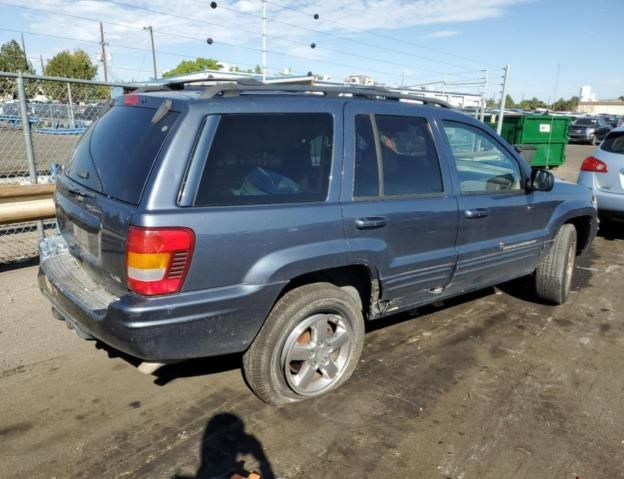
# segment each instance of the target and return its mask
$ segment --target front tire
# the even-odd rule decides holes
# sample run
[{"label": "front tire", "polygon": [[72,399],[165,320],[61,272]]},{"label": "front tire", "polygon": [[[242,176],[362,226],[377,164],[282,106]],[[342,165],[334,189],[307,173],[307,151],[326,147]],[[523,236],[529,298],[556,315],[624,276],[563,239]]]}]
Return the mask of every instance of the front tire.
[{"label": "front tire", "polygon": [[536,293],[539,298],[556,305],[561,305],[567,300],[571,287],[575,264],[576,256],[577,235],[576,228],[571,224],[564,224],[559,230],[549,251],[541,261],[536,270]]},{"label": "front tire", "polygon": [[362,351],[365,330],[361,307],[353,297],[341,289],[329,283],[314,283],[291,290],[278,301],[252,344],[243,357],[243,370],[248,384],[258,397],[269,404],[280,405],[320,396],[338,387],[349,379],[357,365]]}]

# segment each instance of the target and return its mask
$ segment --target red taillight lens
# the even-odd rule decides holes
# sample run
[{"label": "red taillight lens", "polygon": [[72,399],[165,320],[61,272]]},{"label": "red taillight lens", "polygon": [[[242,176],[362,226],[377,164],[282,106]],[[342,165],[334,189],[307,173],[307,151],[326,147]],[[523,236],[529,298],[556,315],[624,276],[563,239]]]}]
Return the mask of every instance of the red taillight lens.
[{"label": "red taillight lens", "polygon": [[147,228],[130,226],[128,233],[127,252],[126,258],[128,285],[129,289],[137,293],[145,295],[154,295],[175,293],[180,291],[186,277],[191,261],[194,247],[195,237],[194,232],[187,228]]},{"label": "red taillight lens", "polygon": [[593,156],[588,156],[583,162],[581,166],[581,171],[585,171],[601,173],[605,173],[608,171],[606,163]]},{"label": "red taillight lens", "polygon": [[127,106],[135,106],[139,104],[140,103],[140,99],[139,95],[131,94],[129,94],[124,96],[123,100],[123,104]]}]

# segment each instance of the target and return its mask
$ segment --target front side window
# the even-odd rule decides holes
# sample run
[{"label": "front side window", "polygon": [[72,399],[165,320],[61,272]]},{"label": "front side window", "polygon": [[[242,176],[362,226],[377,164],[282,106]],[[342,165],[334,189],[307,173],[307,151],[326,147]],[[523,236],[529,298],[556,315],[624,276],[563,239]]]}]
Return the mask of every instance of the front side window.
[{"label": "front side window", "polygon": [[311,113],[283,114],[234,114],[221,116],[204,169],[195,200],[195,206],[216,206],[324,201],[327,195],[331,162],[333,138],[333,120],[331,115]]},{"label": "front side window", "polygon": [[522,191],[522,175],[518,162],[494,142],[489,135],[479,129],[466,124],[450,121],[444,121],[444,131],[449,142],[459,178],[461,191],[465,194],[476,193],[489,193]]},{"label": "front side window", "polygon": [[[393,197],[442,193],[443,187],[439,162],[431,134],[425,118],[383,115],[375,115],[371,118],[367,115],[358,115],[355,120],[356,136],[354,197],[378,196]],[[377,144],[372,126],[376,127]]]}]

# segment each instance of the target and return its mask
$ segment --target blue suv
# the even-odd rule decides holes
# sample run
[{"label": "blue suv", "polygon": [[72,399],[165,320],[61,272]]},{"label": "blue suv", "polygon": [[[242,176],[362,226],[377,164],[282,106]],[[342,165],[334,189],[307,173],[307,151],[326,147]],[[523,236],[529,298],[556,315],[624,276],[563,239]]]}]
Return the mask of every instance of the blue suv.
[{"label": "blue suv", "polygon": [[266,85],[223,83],[206,87],[172,83],[156,89],[137,90],[113,101],[80,140],[69,166],[58,179],[55,198],[60,235],[41,243],[40,289],[50,300],[55,316],[65,320],[81,337],[98,339],[144,361],[142,368],[150,371],[167,362],[243,351],[243,369],[249,385],[262,400],[278,405],[321,395],[347,381],[357,365],[365,335],[365,322],[527,275],[534,276],[536,296],[553,304],[562,304],[568,296],[576,258],[590,247],[598,225],[591,190],[558,180],[545,170],[532,170],[513,148],[481,123],[433,99],[414,97],[379,88]]}]

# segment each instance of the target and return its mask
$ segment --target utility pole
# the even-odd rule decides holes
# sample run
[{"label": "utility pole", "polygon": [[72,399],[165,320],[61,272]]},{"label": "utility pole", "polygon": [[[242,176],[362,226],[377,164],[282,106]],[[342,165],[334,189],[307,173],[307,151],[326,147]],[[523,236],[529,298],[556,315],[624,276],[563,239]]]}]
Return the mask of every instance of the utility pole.
[{"label": "utility pole", "polygon": [[40,55],[41,71],[41,75],[44,75],[45,73],[45,68],[43,58],[41,54]]},{"label": "utility pole", "polygon": [[20,32],[21,34],[22,50],[23,48],[24,55],[26,59],[26,63],[28,64],[28,58],[25,45],[24,36],[22,32]]},{"label": "utility pole", "polygon": [[502,88],[500,104],[499,109],[499,114],[496,132],[500,135],[502,131],[503,122],[504,114],[504,110],[507,93],[507,88],[509,76],[510,69],[510,65],[506,65],[504,71],[503,81]]},{"label": "utility pole", "polygon": [[104,79],[105,82],[108,82],[108,78],[107,61],[105,45],[103,24],[104,23],[100,22],[101,46],[101,52],[103,65]]},{"label": "utility pole", "polygon": [[264,82],[266,79],[266,23],[267,19],[266,14],[266,0],[262,0],[262,81]]},{"label": "utility pole", "polygon": [[153,30],[152,26],[146,26],[148,27],[143,27],[143,29],[149,31],[150,36],[152,53],[153,67],[153,79],[156,80],[158,79],[157,73],[156,58],[154,40],[153,34]]},{"label": "utility pole", "polygon": [[486,97],[487,93],[488,77],[488,70],[486,69],[484,70],[483,71],[483,88],[481,104],[480,115],[480,121],[484,123],[486,104],[487,100]]}]

